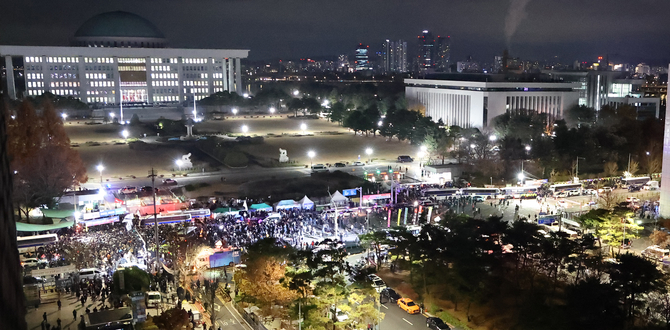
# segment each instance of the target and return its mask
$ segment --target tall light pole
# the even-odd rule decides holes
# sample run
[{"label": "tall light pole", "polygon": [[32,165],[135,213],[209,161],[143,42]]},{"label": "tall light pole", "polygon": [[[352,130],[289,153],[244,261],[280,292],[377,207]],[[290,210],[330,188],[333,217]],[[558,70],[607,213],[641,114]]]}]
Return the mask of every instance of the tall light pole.
[{"label": "tall light pole", "polygon": [[241,131],[246,134],[247,133],[249,129],[247,125],[242,125],[241,127]]},{"label": "tall light pole", "polygon": [[373,149],[371,148],[367,148],[366,147],[365,152],[369,159],[368,162],[371,163],[371,154],[373,153]]},{"label": "tall light pole", "polygon": [[194,91],[193,93],[193,97],[194,101],[193,102],[194,106],[193,113],[193,118],[194,122],[197,122],[197,117],[196,100],[196,96]]},{"label": "tall light pole", "polygon": [[100,183],[102,184],[103,181],[102,176],[102,171],[104,170],[104,166],[102,164],[98,164],[96,167],[97,171],[98,170],[100,174]]},{"label": "tall light pole", "polygon": [[180,160],[176,160],[175,162],[178,167],[179,171],[181,171],[181,166],[183,165],[183,161],[179,159]]},{"label": "tall light pole", "polygon": [[576,177],[578,181],[578,173],[579,159],[585,160],[587,158],[581,157],[577,157],[576,162],[576,168],[575,179]]},{"label": "tall light pole", "polygon": [[151,177],[152,183],[152,190],[153,202],[154,214],[155,236],[155,270],[157,275],[159,268],[160,264],[159,257],[159,238],[158,225],[156,207],[156,202],[155,179],[156,175],[157,177],[156,171],[152,168],[149,172],[149,177]]},{"label": "tall light pole", "polygon": [[127,139],[129,135],[129,132],[127,130],[123,130],[121,133],[122,135],[126,141],[127,143]]},{"label": "tall light pole", "polygon": [[274,114],[276,110],[274,107],[270,107],[269,109],[269,113],[272,114]]},{"label": "tall light pole", "polygon": [[310,157],[310,168],[313,164],[313,158],[315,157],[316,153],[314,151],[310,150],[309,152],[308,150],[308,154],[307,152],[309,159]]},{"label": "tall light pole", "polygon": [[300,130],[301,129],[303,135],[304,135],[307,128],[307,125],[304,123],[303,122],[300,126]]},{"label": "tall light pole", "polygon": [[64,122],[65,122],[68,116],[67,113],[63,112],[61,115]]},{"label": "tall light pole", "polygon": [[237,115],[238,110],[235,108],[233,108],[232,111],[233,115]]}]

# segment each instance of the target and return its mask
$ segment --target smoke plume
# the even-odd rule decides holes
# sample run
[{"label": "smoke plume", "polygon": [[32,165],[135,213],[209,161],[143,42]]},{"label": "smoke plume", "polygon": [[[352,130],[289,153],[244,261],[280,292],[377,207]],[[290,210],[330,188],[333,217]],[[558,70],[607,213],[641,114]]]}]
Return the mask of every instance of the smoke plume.
[{"label": "smoke plume", "polygon": [[530,0],[511,0],[511,2],[505,20],[505,34],[508,47],[509,47],[512,38],[521,22],[527,17],[526,7]]}]

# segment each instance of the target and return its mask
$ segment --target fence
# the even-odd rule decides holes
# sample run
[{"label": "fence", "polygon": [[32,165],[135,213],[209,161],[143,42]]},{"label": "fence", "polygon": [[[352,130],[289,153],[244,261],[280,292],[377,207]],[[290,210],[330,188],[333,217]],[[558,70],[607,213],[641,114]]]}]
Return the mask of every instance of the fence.
[{"label": "fence", "polygon": [[259,316],[253,313],[247,313],[242,306],[241,306],[233,301],[233,303],[232,303],[235,308],[250,326],[255,330],[267,330]]}]

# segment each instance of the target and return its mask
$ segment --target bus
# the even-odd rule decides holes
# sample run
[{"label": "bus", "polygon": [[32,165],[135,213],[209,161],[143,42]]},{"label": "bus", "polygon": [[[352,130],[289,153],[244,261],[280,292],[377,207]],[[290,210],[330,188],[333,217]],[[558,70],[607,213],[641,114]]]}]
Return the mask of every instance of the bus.
[{"label": "bus", "polygon": [[182,211],[182,213],[186,213],[191,215],[192,218],[207,218],[211,217],[211,212],[209,209],[203,208],[205,209],[191,209]]},{"label": "bus", "polygon": [[455,188],[439,189],[434,188],[432,189],[428,189],[424,191],[424,195],[425,197],[434,198],[438,200],[442,200],[459,194],[460,193],[460,189]]},{"label": "bus", "polygon": [[17,237],[17,242],[19,253],[33,252],[37,250],[37,248],[45,245],[52,244],[58,241],[58,237],[57,234],[46,234],[42,235],[26,236],[21,236]]},{"label": "bus", "polygon": [[582,184],[580,183],[569,183],[567,184],[555,184],[550,186],[550,190],[555,196],[557,193],[564,192],[570,196],[577,196],[581,195],[582,189]]},{"label": "bus", "polygon": [[526,186],[522,187],[505,187],[501,189],[505,196],[510,196],[513,198],[517,199],[536,198],[538,193],[538,188],[540,187],[534,186]]},{"label": "bus", "polygon": [[476,196],[485,199],[497,198],[497,196],[501,194],[501,192],[499,188],[462,188],[461,192],[463,196],[469,196],[474,197]]},{"label": "bus", "polygon": [[651,177],[633,177],[631,178],[623,178],[622,181],[626,187],[636,186],[644,186],[647,182],[651,181]]},{"label": "bus", "polygon": [[[171,212],[169,213],[163,213],[158,215],[157,218],[159,224],[168,224],[179,223],[187,221],[191,221],[192,218],[190,214],[186,213],[175,213]],[[141,221],[142,225],[153,225],[155,221],[153,215],[149,215],[142,218]]]}]

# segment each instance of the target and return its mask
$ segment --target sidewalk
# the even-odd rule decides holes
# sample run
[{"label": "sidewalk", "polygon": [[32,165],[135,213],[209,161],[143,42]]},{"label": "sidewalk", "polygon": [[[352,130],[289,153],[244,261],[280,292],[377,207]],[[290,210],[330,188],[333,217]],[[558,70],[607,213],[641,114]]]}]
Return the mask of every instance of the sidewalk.
[{"label": "sidewalk", "polygon": [[[26,314],[26,319],[28,326],[28,330],[40,330],[44,312],[47,312],[47,321],[50,326],[57,325],[57,319],[61,319],[61,329],[65,330],[68,329],[76,330],[81,319],[81,315],[85,313],[86,308],[93,310],[96,306],[99,310],[103,305],[99,300],[93,301],[89,298],[83,306],[80,301],[77,300],[76,296],[64,293],[60,297],[62,307],[59,312],[56,302],[40,304],[38,308],[29,307]],[[73,317],[73,310],[77,310],[77,320],[75,321]]]}]

